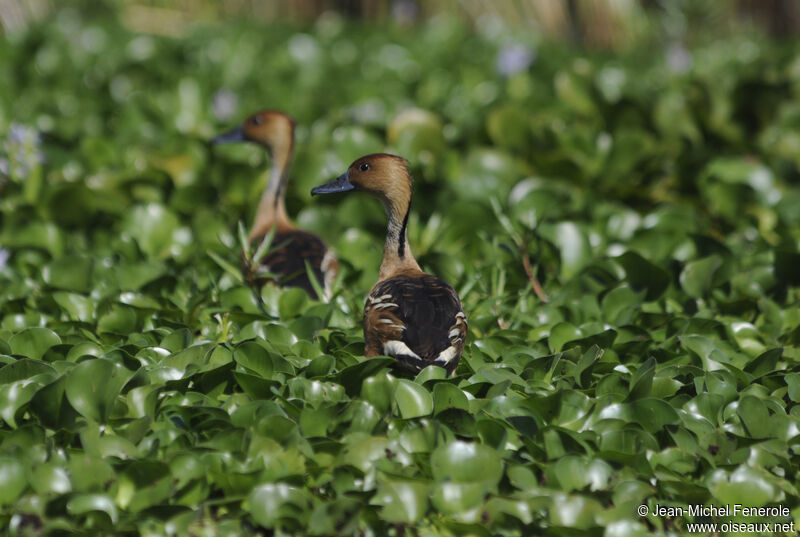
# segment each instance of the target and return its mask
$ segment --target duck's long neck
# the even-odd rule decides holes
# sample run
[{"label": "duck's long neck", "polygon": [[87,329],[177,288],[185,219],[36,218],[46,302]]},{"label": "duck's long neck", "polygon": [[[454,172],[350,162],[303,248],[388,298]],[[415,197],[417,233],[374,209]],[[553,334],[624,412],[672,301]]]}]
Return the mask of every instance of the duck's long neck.
[{"label": "duck's long neck", "polygon": [[379,275],[379,280],[384,280],[400,271],[413,269],[421,270],[412,253],[407,238],[407,224],[410,211],[411,197],[409,193],[406,201],[383,200],[388,218],[388,226]]},{"label": "duck's long neck", "polygon": [[280,229],[291,229],[293,226],[287,215],[284,199],[288,174],[288,169],[292,151],[292,141],[288,140],[282,144],[276,144],[270,149],[271,161],[268,184],[261,197],[250,234],[251,240],[268,232],[271,228],[276,227]]}]

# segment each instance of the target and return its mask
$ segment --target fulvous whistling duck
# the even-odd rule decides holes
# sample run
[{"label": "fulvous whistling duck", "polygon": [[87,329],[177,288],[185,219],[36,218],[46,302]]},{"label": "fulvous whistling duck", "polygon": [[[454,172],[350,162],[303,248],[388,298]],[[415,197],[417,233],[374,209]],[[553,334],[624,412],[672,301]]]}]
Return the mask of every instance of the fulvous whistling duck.
[{"label": "fulvous whistling duck", "polygon": [[346,172],[335,180],[312,189],[312,195],[354,191],[363,191],[381,200],[388,216],[388,228],[378,280],[370,292],[365,303],[363,324],[366,356],[388,355],[394,357],[402,368],[412,371],[418,371],[431,364],[443,367],[450,376],[456,369],[465,344],[467,323],[459,297],[453,288],[444,281],[421,270],[410,249],[406,234],[412,194],[412,183],[405,159],[390,154],[372,154],[361,158],[352,163]]},{"label": "fulvous whistling duck", "polygon": [[[320,285],[324,285],[327,294],[339,264],[333,253],[317,235],[296,228],[288,217],[284,202],[287,180],[287,171],[293,150],[295,121],[287,115],[276,111],[264,110],[251,115],[239,126],[214,138],[211,143],[252,142],[264,147],[270,155],[271,164],[268,184],[262,195],[248,239],[253,244],[259,244],[267,233],[274,229],[272,249],[262,260],[262,268],[277,277],[277,283],[284,286],[301,287],[313,296],[315,294],[306,269],[306,260]],[[246,279],[259,289],[269,280],[253,273],[243,264]]]}]

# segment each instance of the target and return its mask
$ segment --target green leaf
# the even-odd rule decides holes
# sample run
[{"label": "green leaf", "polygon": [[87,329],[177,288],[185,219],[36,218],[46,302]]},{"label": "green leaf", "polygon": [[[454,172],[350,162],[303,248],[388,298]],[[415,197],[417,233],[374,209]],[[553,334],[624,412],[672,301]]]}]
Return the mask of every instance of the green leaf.
[{"label": "green leaf", "polygon": [[0,368],[0,385],[22,380],[28,379],[33,376],[45,373],[55,374],[56,370],[51,366],[41,361],[24,358],[10,363]]},{"label": "green leaf", "polygon": [[109,310],[99,317],[98,324],[98,332],[108,332],[118,334],[127,334],[135,330],[138,322],[136,312],[133,308],[119,304],[112,304]]},{"label": "green leaf", "polygon": [[31,477],[31,485],[38,494],[64,494],[70,492],[72,488],[69,476],[65,468],[63,468],[51,462],[36,467]]},{"label": "green leaf", "polygon": [[461,390],[452,384],[446,383],[437,383],[433,388],[433,406],[435,415],[440,413],[445,410],[453,408],[469,412],[469,403],[467,398]]},{"label": "green leaf", "polygon": [[247,509],[258,524],[267,528],[280,527],[283,520],[290,521],[292,526],[305,527],[311,506],[311,502],[307,492],[301,489],[282,483],[268,483],[254,488],[247,498]]},{"label": "green leaf", "polygon": [[0,456],[0,483],[4,484],[0,488],[0,505],[9,505],[14,503],[25,490],[28,485],[25,469],[19,460],[15,458]]},{"label": "green leaf", "polygon": [[773,436],[777,436],[771,425],[770,415],[766,404],[760,399],[751,395],[745,395],[740,400],[737,409],[737,413],[742,421],[748,432],[753,438],[767,438]]},{"label": "green leaf", "polygon": [[262,378],[271,379],[274,371],[274,364],[269,352],[255,341],[245,341],[237,346],[234,350],[233,357],[237,364],[256,374]]},{"label": "green leaf", "polygon": [[361,386],[361,397],[370,403],[381,412],[386,412],[390,409],[395,391],[395,385],[396,379],[386,371],[381,373],[365,378]]},{"label": "green leaf", "polygon": [[290,288],[284,290],[280,297],[278,306],[281,319],[287,319],[297,317],[303,310],[310,301],[308,294],[302,289],[298,288]]},{"label": "green leaf", "polygon": [[552,327],[550,333],[548,341],[551,352],[559,352],[564,346],[568,342],[582,337],[582,334],[578,328],[571,324],[566,322],[561,322]]},{"label": "green leaf", "polygon": [[42,278],[49,286],[59,289],[84,293],[89,291],[92,279],[92,261],[89,257],[81,256],[67,256],[56,259],[42,269]]},{"label": "green leaf", "polygon": [[496,486],[503,474],[503,465],[501,457],[496,450],[482,444],[459,441],[453,441],[437,448],[431,455],[431,470],[436,481],[451,481],[463,483],[480,483],[485,485],[487,489]]},{"label": "green leaf", "polygon": [[716,254],[696,261],[687,263],[680,275],[680,281],[681,285],[688,295],[694,298],[701,298],[708,294],[714,285],[714,276],[723,264],[722,258]]},{"label": "green leaf", "polygon": [[377,505],[382,506],[382,518],[392,523],[414,523],[422,519],[428,509],[429,486],[426,482],[392,479],[381,479],[373,501]]},{"label": "green leaf", "polygon": [[26,329],[12,337],[9,343],[12,353],[33,359],[38,360],[42,358],[48,349],[56,345],[61,344],[62,340],[57,334],[48,328],[38,327],[35,327]]},{"label": "green leaf", "polygon": [[113,501],[108,495],[102,494],[81,494],[73,497],[67,502],[67,511],[72,515],[82,515],[96,511],[105,513],[108,517],[111,523],[116,523],[118,519],[118,511]]},{"label": "green leaf", "polygon": [[82,362],[69,371],[66,378],[65,391],[67,399],[73,407],[83,416],[98,422],[105,423],[110,415],[117,397],[123,387],[131,377],[133,373],[120,365],[105,359],[93,359]]},{"label": "green leaf", "polygon": [[433,399],[429,391],[418,384],[405,379],[397,379],[394,388],[394,401],[397,412],[401,418],[407,419],[430,415],[433,410]]},{"label": "green leaf", "polygon": [[773,482],[774,478],[762,471],[744,465],[739,467],[728,476],[723,470],[714,471],[710,477],[709,490],[721,505],[746,505],[750,507],[760,507],[777,500],[778,489]]},{"label": "green leaf", "polygon": [[648,396],[651,392],[655,370],[655,359],[651,357],[646,360],[635,372],[631,379],[628,400],[633,400],[642,398]]},{"label": "green leaf", "polygon": [[661,296],[669,285],[670,279],[669,274],[661,268],[645,259],[637,253],[632,251],[629,251],[616,258],[625,271],[626,279],[630,284],[633,289],[646,289],[645,299],[649,301],[654,300]]},{"label": "green leaf", "polygon": [[150,256],[161,258],[179,253],[181,248],[176,236],[180,223],[176,215],[169,209],[158,203],[148,203],[150,204],[136,206],[129,210],[125,216],[121,227],[122,231],[129,233],[137,242],[142,250]]},{"label": "green leaf", "polygon": [[542,226],[541,232],[543,236],[555,244],[560,253],[561,265],[560,274],[562,281],[567,281],[585,267],[592,255],[591,248],[587,235],[576,222],[562,222],[553,226]]}]

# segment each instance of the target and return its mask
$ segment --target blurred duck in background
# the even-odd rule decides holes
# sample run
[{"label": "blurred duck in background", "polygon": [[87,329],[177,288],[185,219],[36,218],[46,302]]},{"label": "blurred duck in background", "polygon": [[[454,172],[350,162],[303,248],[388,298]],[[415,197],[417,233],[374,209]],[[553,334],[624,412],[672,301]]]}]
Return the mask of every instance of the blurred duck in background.
[{"label": "blurred duck in background", "polygon": [[[243,252],[243,272],[247,283],[259,290],[267,281],[274,281],[283,286],[298,287],[321,299],[330,297],[330,288],[338,267],[338,263],[334,254],[317,235],[296,228],[287,215],[285,204],[285,195],[288,176],[287,172],[293,151],[295,121],[287,115],[276,111],[264,110],[251,115],[239,126],[214,138],[211,143],[252,142],[266,149],[271,157],[268,184],[261,197],[248,238],[252,246],[258,247],[269,233],[274,232],[269,249],[260,261],[256,255],[256,267],[248,260],[248,256]],[[309,277],[306,262],[323,291],[322,296],[318,295]]]},{"label": "blurred duck in background", "polygon": [[378,280],[370,292],[365,304],[363,324],[366,356],[388,355],[395,358],[401,368],[417,373],[428,365],[441,366],[450,376],[455,371],[464,348],[467,329],[467,322],[459,297],[452,287],[440,279],[422,271],[410,250],[407,238],[407,227],[412,195],[412,183],[405,159],[390,154],[372,154],[356,160],[345,173],[333,181],[316,187],[311,191],[313,195],[355,191],[363,191],[381,200],[388,216],[388,228]]}]

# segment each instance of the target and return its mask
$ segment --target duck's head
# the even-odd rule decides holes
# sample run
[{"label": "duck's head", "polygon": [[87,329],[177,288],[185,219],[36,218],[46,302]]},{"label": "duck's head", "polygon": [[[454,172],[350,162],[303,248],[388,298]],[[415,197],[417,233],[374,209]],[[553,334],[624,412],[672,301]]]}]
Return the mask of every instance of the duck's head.
[{"label": "duck's head", "polygon": [[270,149],[285,144],[292,141],[295,123],[293,119],[287,115],[280,112],[269,110],[262,110],[251,115],[239,126],[212,139],[212,143],[224,143],[248,141],[262,145]]},{"label": "duck's head", "polygon": [[346,172],[333,181],[316,187],[311,190],[312,195],[352,191],[356,190],[363,191],[390,202],[400,204],[404,202],[410,202],[411,190],[411,179],[406,160],[395,155],[379,153],[361,157],[352,163]]}]

